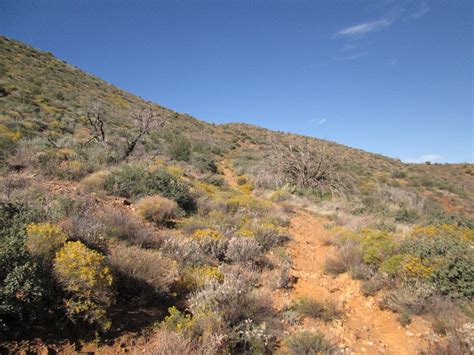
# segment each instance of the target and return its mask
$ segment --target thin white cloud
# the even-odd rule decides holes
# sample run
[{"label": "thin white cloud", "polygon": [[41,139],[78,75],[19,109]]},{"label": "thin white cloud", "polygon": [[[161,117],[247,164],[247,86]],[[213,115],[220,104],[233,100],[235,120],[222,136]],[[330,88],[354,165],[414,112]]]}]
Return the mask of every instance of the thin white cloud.
[{"label": "thin white cloud", "polygon": [[416,158],[407,158],[402,160],[406,163],[417,163],[434,162],[438,162],[442,160],[443,158],[442,156],[435,154],[424,154],[426,155],[422,155]]},{"label": "thin white cloud", "polygon": [[335,33],[335,36],[341,37],[342,36],[359,36],[367,34],[376,31],[380,30],[391,25],[394,22],[391,20],[381,19],[375,21],[363,23],[349,27],[343,29]]},{"label": "thin white cloud", "polygon": [[364,57],[368,55],[368,53],[366,50],[365,52],[355,53],[351,55],[334,57],[332,59],[335,61],[350,61],[358,59]]},{"label": "thin white cloud", "polygon": [[425,4],[427,3],[422,3],[421,7],[419,9],[408,14],[408,18],[414,20],[418,19],[422,17],[427,14],[430,10],[430,8]]},{"label": "thin white cloud", "polygon": [[310,118],[309,123],[314,124],[321,125],[327,122],[327,119],[325,118],[321,118],[323,119],[311,119]]}]

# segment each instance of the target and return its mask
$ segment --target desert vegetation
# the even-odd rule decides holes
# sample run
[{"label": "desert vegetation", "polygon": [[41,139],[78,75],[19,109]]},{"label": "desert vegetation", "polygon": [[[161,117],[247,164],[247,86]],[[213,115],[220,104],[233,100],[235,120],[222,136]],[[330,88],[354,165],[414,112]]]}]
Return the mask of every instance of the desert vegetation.
[{"label": "desert vegetation", "polygon": [[[415,165],[350,148],[335,143],[238,124],[211,125],[133,96],[45,53],[0,36],[0,268],[0,345],[12,350],[22,342],[37,339],[60,345],[66,341],[105,344],[130,333],[142,340],[132,345],[146,352],[159,353],[171,347],[184,354],[241,353],[269,354],[279,351],[294,354],[339,352],[340,341],[328,333],[304,329],[308,321],[323,328],[352,316],[343,303],[317,297],[294,296],[291,289],[297,281],[292,259],[303,251],[290,248],[293,238],[290,232],[295,215],[304,211],[324,220],[325,235],[324,244],[335,248],[322,261],[326,275],[335,279],[349,275],[366,298],[375,299],[379,308],[396,314],[401,325],[406,327],[418,316],[428,320],[441,340],[432,344],[431,353],[456,353],[472,351],[474,276],[474,183],[471,165]],[[278,294],[286,301],[278,304]]]}]

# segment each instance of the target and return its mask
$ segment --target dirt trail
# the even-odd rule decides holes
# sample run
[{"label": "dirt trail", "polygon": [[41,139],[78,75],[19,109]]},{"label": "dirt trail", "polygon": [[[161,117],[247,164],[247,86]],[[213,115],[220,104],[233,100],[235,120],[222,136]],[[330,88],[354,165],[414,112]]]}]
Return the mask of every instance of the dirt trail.
[{"label": "dirt trail", "polygon": [[319,329],[331,339],[351,353],[358,354],[368,353],[373,354],[381,353],[390,354],[415,354],[426,347],[428,338],[431,332],[428,321],[415,317],[410,325],[405,328],[400,325],[395,314],[389,311],[380,310],[374,297],[365,297],[359,292],[360,281],[353,280],[346,274],[335,277],[329,276],[324,273],[323,268],[325,258],[333,252],[335,247],[324,245],[322,240],[327,232],[323,225],[329,221],[321,217],[316,217],[306,211],[297,211],[291,222],[290,233],[294,239],[287,247],[293,260],[293,274],[298,277],[298,281],[288,295],[289,300],[304,296],[320,300],[332,300],[338,303],[345,313],[343,318],[326,324],[320,321],[306,320],[301,327],[306,329],[310,328]]},{"label": "dirt trail", "polygon": [[[328,232],[323,225],[329,222],[326,218],[316,216],[304,210],[296,210],[288,230],[294,239],[288,244],[287,249],[293,260],[292,272],[298,279],[291,291],[274,291],[274,303],[277,308],[282,308],[293,300],[302,297],[309,297],[320,301],[329,300],[334,301],[345,311],[342,319],[326,323],[318,320],[305,319],[303,324],[295,327],[289,331],[306,330],[318,330],[322,332],[333,342],[346,353],[355,354],[395,354],[399,355],[416,354],[427,347],[428,341],[432,333],[428,322],[416,316],[410,325],[404,328],[397,320],[396,314],[379,309],[376,298],[363,296],[360,291],[360,281],[352,280],[348,274],[344,274],[334,277],[324,274],[324,262],[327,256],[336,251],[334,246],[325,245],[323,241]],[[224,161],[221,165],[221,170],[227,182],[232,186],[236,185],[235,175]]]}]

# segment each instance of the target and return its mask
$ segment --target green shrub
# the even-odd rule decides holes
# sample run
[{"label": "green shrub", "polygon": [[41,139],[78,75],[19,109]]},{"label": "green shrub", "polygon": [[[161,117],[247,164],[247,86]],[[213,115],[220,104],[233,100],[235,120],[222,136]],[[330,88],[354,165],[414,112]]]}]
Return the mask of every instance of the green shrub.
[{"label": "green shrub", "polygon": [[89,323],[97,324],[101,330],[108,330],[111,324],[106,315],[106,311],[111,302],[112,294],[111,290],[112,280],[111,273],[105,263],[105,257],[99,253],[86,247],[81,241],[71,242],[66,242],[62,249],[57,252],[54,261],[54,274],[58,281],[69,294],[70,296],[65,302],[69,318],[75,319],[79,318]]},{"label": "green shrub", "polygon": [[149,195],[159,194],[175,201],[182,208],[186,211],[193,211],[195,208],[195,203],[191,196],[188,188],[184,182],[166,172],[165,170],[158,169],[153,172],[146,174],[144,183],[145,185],[144,194]]},{"label": "green shrub", "polygon": [[14,336],[18,333],[28,331],[33,320],[43,317],[49,305],[51,309],[55,303],[53,288],[50,282],[50,274],[48,269],[42,269],[35,261],[28,252],[25,245],[26,234],[25,229],[26,225],[30,220],[29,211],[21,205],[6,203],[0,203],[0,334],[7,336]]},{"label": "green shrub", "polygon": [[317,332],[301,331],[285,338],[284,342],[288,350],[289,354],[298,355],[327,354],[331,354],[334,348],[324,337],[321,333]]},{"label": "green shrub", "polygon": [[209,172],[213,174],[215,174],[218,172],[218,168],[216,163],[214,159],[209,155],[205,154],[194,154],[192,158],[192,164],[198,168],[201,172]]},{"label": "green shrub", "polygon": [[418,260],[417,264],[410,264],[405,268],[414,275],[418,275],[420,271],[426,270],[423,274],[443,294],[453,297],[461,297],[472,298],[474,295],[474,250],[469,240],[471,234],[470,230],[447,225],[414,229],[412,236],[403,241],[400,247],[401,251],[411,255]]},{"label": "green shrub", "polygon": [[119,168],[112,171],[105,181],[105,189],[111,194],[127,198],[134,197],[141,197],[149,195],[154,195],[158,194],[173,200],[182,208],[186,211],[193,211],[195,208],[195,203],[191,196],[187,185],[178,178],[172,175],[162,168],[158,168],[153,171],[148,171],[139,166],[133,165],[123,165]]},{"label": "green shrub", "polygon": [[412,223],[416,222],[419,218],[419,216],[416,210],[404,207],[397,211],[397,212],[395,216],[395,219],[397,222]]},{"label": "green shrub", "polygon": [[122,166],[114,170],[106,177],[104,187],[110,193],[114,195],[128,198],[143,195],[144,193],[144,177],[147,171],[143,168],[135,165],[122,165]]},{"label": "green shrub", "polygon": [[172,159],[180,161],[189,161],[191,154],[191,144],[185,136],[179,135],[175,136],[170,145],[169,150],[169,154]]}]

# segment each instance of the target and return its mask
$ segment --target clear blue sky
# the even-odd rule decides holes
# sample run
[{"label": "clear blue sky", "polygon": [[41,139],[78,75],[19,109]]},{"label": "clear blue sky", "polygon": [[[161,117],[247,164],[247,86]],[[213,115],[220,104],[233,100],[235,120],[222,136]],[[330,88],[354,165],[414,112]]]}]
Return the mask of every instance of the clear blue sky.
[{"label": "clear blue sky", "polygon": [[277,130],[294,132],[326,139],[405,160],[451,162],[473,161],[473,14],[472,0],[402,1],[291,1],[227,0],[173,1],[94,1],[42,1],[0,0],[0,33],[47,51],[128,91],[171,108],[210,122],[246,122]]}]

